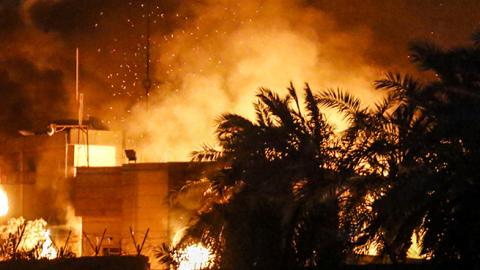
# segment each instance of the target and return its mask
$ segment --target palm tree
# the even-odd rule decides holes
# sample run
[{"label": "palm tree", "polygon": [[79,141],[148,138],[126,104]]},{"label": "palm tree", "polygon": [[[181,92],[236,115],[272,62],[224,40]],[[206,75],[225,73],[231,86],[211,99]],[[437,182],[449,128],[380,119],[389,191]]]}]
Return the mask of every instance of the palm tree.
[{"label": "palm tree", "polygon": [[473,207],[478,201],[480,189],[478,183],[479,172],[477,168],[480,160],[478,133],[480,129],[477,118],[480,112],[479,100],[480,74],[480,51],[478,47],[461,48],[445,51],[427,43],[417,43],[412,46],[413,60],[423,69],[433,71],[437,79],[422,85],[409,76],[389,73],[385,79],[376,82],[376,88],[388,91],[387,98],[372,109],[362,108],[357,99],[339,91],[326,91],[317,98],[325,106],[336,108],[343,113],[351,125],[344,135],[344,163],[359,174],[353,178],[358,184],[348,192],[345,214],[346,224],[352,232],[351,238],[363,243],[368,240],[378,241],[394,262],[405,258],[412,234],[421,228],[424,233],[423,242],[423,252],[438,260],[460,260],[471,263],[478,263],[480,255],[474,245],[480,240],[480,215]]},{"label": "palm tree", "polygon": [[[346,170],[353,170],[348,192],[345,197],[344,226],[348,226],[351,233],[351,237],[363,245],[367,240],[381,243],[381,251],[387,252],[393,261],[404,259],[410,244],[410,239],[413,231],[421,225],[417,221],[404,223],[400,221],[412,219],[417,215],[417,205],[412,201],[405,202],[400,207],[398,199],[394,194],[403,195],[402,190],[411,187],[403,182],[408,181],[418,184],[417,178],[425,177],[429,172],[424,165],[430,152],[425,143],[428,139],[432,126],[432,121],[419,102],[423,96],[424,88],[410,76],[402,76],[398,74],[389,73],[384,80],[376,81],[376,88],[388,90],[387,96],[372,108],[362,107],[358,99],[340,90],[330,90],[322,92],[318,97],[319,102],[325,106],[338,109],[345,117],[350,125],[343,135],[342,165]],[[394,208],[399,211],[383,211],[384,207],[388,209]],[[389,196],[383,196],[388,191]]]},{"label": "palm tree", "polygon": [[256,118],[252,121],[236,114],[225,114],[218,121],[217,136],[221,151],[207,147],[193,155],[196,160],[215,160],[229,165],[211,179],[219,193],[225,195],[221,201],[199,215],[194,221],[183,241],[187,242],[193,239],[201,239],[205,244],[215,246],[219,267],[223,269],[269,269],[335,266],[343,261],[344,239],[339,230],[338,210],[338,196],[342,180],[335,173],[336,159],[332,128],[328,125],[319,109],[318,102],[309,86],[305,87],[305,105],[303,109],[295,89],[292,84],[284,98],[267,89],[261,89],[257,95],[258,100],[255,104]]},{"label": "palm tree", "polygon": [[455,259],[460,259],[469,263],[480,265],[480,253],[476,247],[480,237],[480,213],[475,209],[475,205],[479,203],[480,193],[480,171],[478,167],[480,160],[480,143],[478,136],[480,129],[479,119],[480,111],[480,49],[478,45],[478,32],[474,37],[474,46],[465,47],[443,50],[427,43],[415,44],[412,48],[414,62],[423,69],[434,73],[439,79],[427,85],[432,101],[425,104],[436,120],[436,135],[440,145],[436,152],[443,165],[437,168],[436,177],[438,188],[436,205],[430,209],[426,223],[427,232],[425,236],[424,247],[438,258]]}]

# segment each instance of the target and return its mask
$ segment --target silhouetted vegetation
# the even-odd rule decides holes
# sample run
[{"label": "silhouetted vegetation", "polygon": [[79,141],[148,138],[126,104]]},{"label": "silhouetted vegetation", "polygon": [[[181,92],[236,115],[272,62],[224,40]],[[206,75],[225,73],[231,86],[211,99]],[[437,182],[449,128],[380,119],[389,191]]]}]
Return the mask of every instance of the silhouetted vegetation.
[{"label": "silhouetted vegetation", "polygon": [[144,256],[100,256],[98,257],[90,257],[68,258],[55,259],[51,260],[46,259],[34,260],[22,260],[6,261],[0,262],[0,270],[149,270],[148,258]]},{"label": "silhouetted vegetation", "polygon": [[[376,88],[384,93],[385,98],[374,106],[363,106],[358,98],[342,90],[327,90],[315,93],[306,85],[303,98],[299,98],[292,84],[288,89],[288,93],[284,98],[267,89],[260,89],[255,105],[256,117],[254,122],[236,114],[225,114],[218,120],[217,135],[220,151],[209,147],[194,153],[194,161],[215,160],[229,165],[210,179],[217,199],[201,209],[180,243],[172,248],[165,246],[161,260],[174,264],[168,254],[174,249],[199,241],[210,248],[215,255],[215,269],[333,269],[342,265],[347,255],[373,243],[377,244],[379,256],[388,256],[392,263],[405,263],[414,233],[422,242],[421,253],[435,263],[460,263],[467,268],[480,267],[480,253],[477,247],[480,240],[480,212],[475,208],[480,199],[480,68],[480,49],[476,33],[474,46],[445,50],[428,43],[416,43],[411,46],[412,60],[421,69],[432,74],[435,79],[418,81],[410,75],[388,73],[385,78],[375,82]],[[344,116],[350,126],[337,137],[321,112],[322,107],[334,108]]]},{"label": "silhouetted vegetation", "polygon": [[[361,142],[360,153],[356,153],[359,167],[365,159],[372,170],[367,170],[360,174],[367,186],[363,190],[374,197],[369,214],[362,217],[354,216],[349,220],[362,220],[357,227],[368,225],[365,229],[357,228],[357,234],[366,239],[376,239],[394,262],[404,260],[411,241],[412,233],[423,235],[422,253],[437,261],[460,261],[472,266],[479,266],[480,253],[476,247],[480,236],[480,213],[475,209],[480,197],[479,172],[480,152],[478,136],[480,129],[478,118],[480,114],[480,50],[477,46],[444,50],[427,43],[418,43],[411,46],[413,61],[422,69],[433,72],[437,79],[421,84],[411,77],[397,74],[388,74],[386,78],[376,82],[376,87],[387,92],[387,99],[373,110],[354,114],[352,125],[346,132]],[[345,213],[358,214],[353,209]]]}]

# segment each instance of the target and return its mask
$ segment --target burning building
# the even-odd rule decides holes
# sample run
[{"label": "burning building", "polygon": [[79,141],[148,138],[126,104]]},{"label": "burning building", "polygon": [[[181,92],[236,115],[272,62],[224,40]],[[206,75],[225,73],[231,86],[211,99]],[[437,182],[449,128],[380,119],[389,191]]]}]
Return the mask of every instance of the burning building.
[{"label": "burning building", "polygon": [[[165,242],[169,242],[173,239],[179,222],[169,209],[168,197],[170,191],[179,189],[186,181],[203,178],[213,166],[205,163],[176,162],[154,163],[133,163],[134,158],[125,156],[134,152],[124,151],[122,134],[96,127],[88,121],[82,126],[65,121],[58,121],[49,126],[47,133],[37,134],[23,132],[21,136],[4,140],[0,149],[0,184],[6,192],[9,210],[5,218],[22,217],[28,220],[43,218],[52,229],[52,240],[62,243],[69,232],[73,232],[70,244],[72,250],[79,256],[127,254],[137,254],[142,248],[142,254],[153,256],[155,249]],[[152,268],[158,267],[153,263]]]},{"label": "burning building", "polygon": [[59,121],[50,125],[49,134],[38,134],[22,132],[22,136],[5,139],[0,144],[0,183],[5,189],[9,197],[10,210],[8,216],[23,216],[28,219],[43,217],[54,223],[64,222],[64,208],[70,197],[70,183],[75,176],[77,167],[113,166],[121,164],[122,152],[116,149],[121,149],[122,139],[120,133],[95,128],[88,123],[82,126],[69,124],[69,121]]},{"label": "burning building", "polygon": [[[208,163],[171,162],[167,163],[133,163],[110,167],[86,167],[78,168],[78,172],[73,185],[75,214],[81,217],[84,236],[82,243],[82,255],[94,255],[95,251],[103,255],[116,254],[137,254],[143,246],[143,254],[153,257],[155,250],[163,243],[169,243],[175,235],[179,221],[171,213],[168,200],[170,191],[179,189],[185,181],[204,177],[213,166]],[[156,268],[155,261],[151,267]]]},{"label": "burning building", "polygon": [[116,149],[121,149],[122,138],[120,133],[106,130],[98,127],[93,121],[87,121],[82,125],[75,124],[74,121],[64,120],[53,122],[45,132],[37,133],[23,131],[17,136],[11,136],[0,141],[0,184],[5,191],[7,198],[8,211],[3,219],[22,217],[28,220],[42,219],[47,221],[52,230],[52,239],[63,242],[69,233],[72,232],[71,243],[71,249],[78,254],[80,250],[81,224],[80,219],[75,218],[71,202],[72,186],[76,173],[77,167],[86,166],[113,166],[121,164],[122,153]]}]

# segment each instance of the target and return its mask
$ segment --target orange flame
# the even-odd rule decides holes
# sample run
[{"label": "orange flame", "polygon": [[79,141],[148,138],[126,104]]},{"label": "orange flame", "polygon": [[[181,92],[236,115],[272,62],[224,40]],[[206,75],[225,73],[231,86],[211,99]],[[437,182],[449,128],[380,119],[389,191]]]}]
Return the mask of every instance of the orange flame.
[{"label": "orange flame", "polygon": [[1,187],[0,188],[0,216],[6,216],[7,214],[9,209],[8,198],[6,191]]}]

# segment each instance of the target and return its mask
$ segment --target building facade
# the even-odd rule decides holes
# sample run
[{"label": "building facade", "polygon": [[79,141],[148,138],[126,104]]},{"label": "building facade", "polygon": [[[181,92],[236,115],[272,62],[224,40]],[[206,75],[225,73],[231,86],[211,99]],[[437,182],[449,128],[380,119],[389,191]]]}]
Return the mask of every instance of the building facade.
[{"label": "building facade", "polygon": [[84,236],[82,240],[82,255],[94,255],[98,249],[99,255],[120,254],[137,254],[137,246],[141,246],[145,237],[142,253],[150,257],[152,269],[159,269],[160,267],[154,258],[157,249],[163,243],[170,243],[175,234],[177,221],[173,219],[170,213],[169,195],[171,191],[178,190],[186,181],[200,179],[206,176],[213,167],[211,163],[172,162],[168,163],[135,163],[114,167],[88,167],[79,168],[74,183],[74,203],[75,215],[81,217],[82,227]]}]

